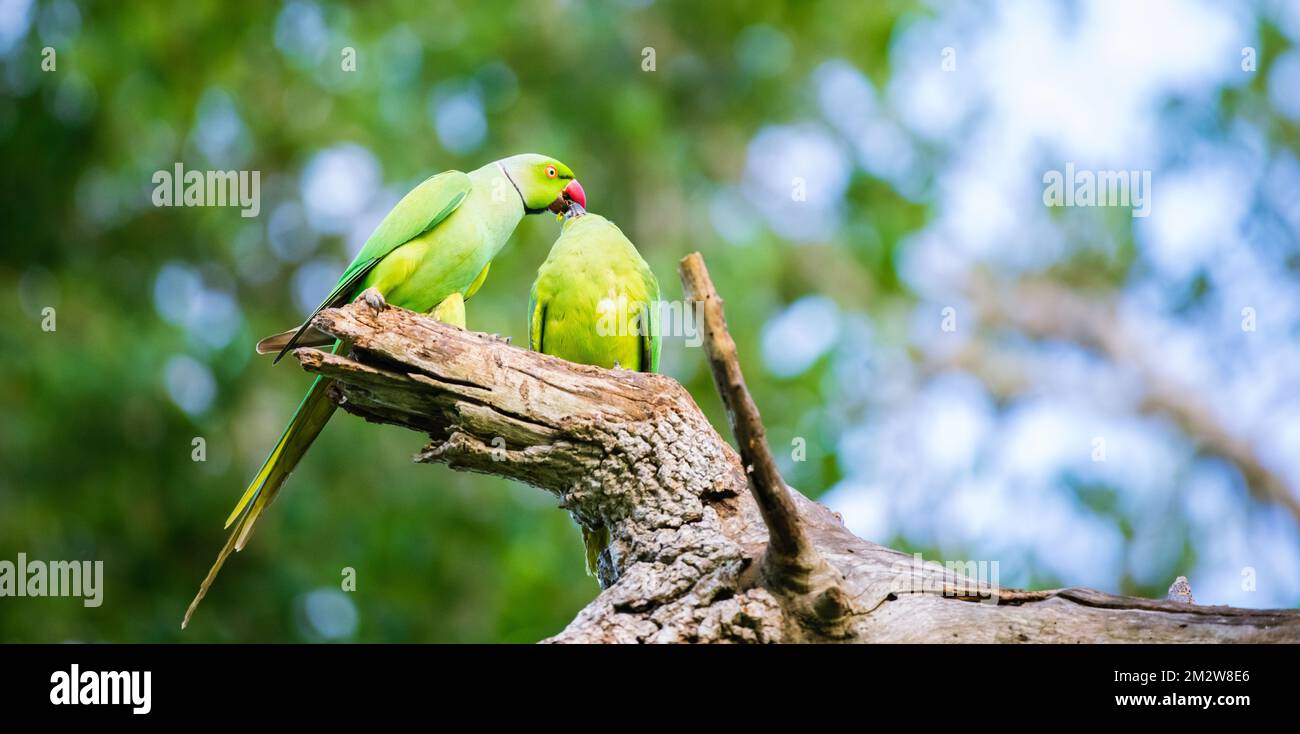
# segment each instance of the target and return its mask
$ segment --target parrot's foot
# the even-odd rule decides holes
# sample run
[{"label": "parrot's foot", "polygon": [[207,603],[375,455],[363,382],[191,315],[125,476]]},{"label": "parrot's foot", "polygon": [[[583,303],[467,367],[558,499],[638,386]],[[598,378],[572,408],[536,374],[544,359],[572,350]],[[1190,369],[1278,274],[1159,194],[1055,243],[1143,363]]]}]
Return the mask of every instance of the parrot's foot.
[{"label": "parrot's foot", "polygon": [[503,336],[494,333],[489,335],[492,340],[502,342],[508,345],[512,343],[512,336],[508,335],[503,337]]},{"label": "parrot's foot", "polygon": [[388,308],[388,304],[379,290],[373,287],[369,287],[358,298],[367,304],[377,315]]},{"label": "parrot's foot", "polygon": [[623,369],[620,362],[616,359],[614,363],[613,369],[618,370]]}]

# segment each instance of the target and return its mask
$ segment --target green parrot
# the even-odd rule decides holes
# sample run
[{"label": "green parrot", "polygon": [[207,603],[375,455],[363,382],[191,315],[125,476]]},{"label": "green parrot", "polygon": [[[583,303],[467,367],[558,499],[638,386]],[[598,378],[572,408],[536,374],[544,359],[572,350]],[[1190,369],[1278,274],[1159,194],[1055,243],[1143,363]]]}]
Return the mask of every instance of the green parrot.
[{"label": "green parrot", "polygon": [[[495,161],[468,173],[446,170],[427,179],[405,195],[383,219],[316,312],[361,298],[378,311],[389,304],[424,313],[464,329],[464,300],[474,295],[486,278],[490,265],[525,214],[564,210],[570,201],[585,205],[585,193],[569,167],[554,158],[535,154],[522,154]],[[332,381],[318,376],[283,433],[225,523],[235,527],[184,616],[183,629],[232,550],[242,550],[260,514],[273,501],[283,483],[337,408],[327,395]],[[341,350],[340,342],[310,327],[310,316],[303,325],[259,341],[258,353],[277,353],[276,362],[293,347],[334,345],[334,352]]]},{"label": "green parrot", "polygon": [[[583,202],[568,202],[563,228],[546,261],[541,265],[531,293],[529,343],[532,350],[582,364],[649,372],[658,372],[661,347],[658,307],[661,292],[655,275],[634,246],[616,225],[599,215],[586,213]],[[582,528],[588,574],[595,574],[599,555],[610,543],[607,529],[590,530]]]}]

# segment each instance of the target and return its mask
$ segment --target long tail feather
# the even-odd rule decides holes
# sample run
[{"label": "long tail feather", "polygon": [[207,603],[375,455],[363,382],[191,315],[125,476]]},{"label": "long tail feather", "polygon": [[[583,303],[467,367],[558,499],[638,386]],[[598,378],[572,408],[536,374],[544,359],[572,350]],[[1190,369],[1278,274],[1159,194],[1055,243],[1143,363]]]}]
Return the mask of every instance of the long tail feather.
[{"label": "long tail feather", "polygon": [[[254,511],[249,514],[255,516],[266,503],[254,502],[257,498],[270,494],[268,501],[277,493],[280,485],[293,469],[323,428],[336,407],[328,398],[328,390],[333,381],[318,377],[302,400],[293,417],[277,443],[225,522],[224,527],[229,528],[252,503]],[[241,542],[236,550],[243,549]]]},{"label": "long tail feather", "polygon": [[231,552],[243,549],[260,514],[274,500],[281,486],[324,427],[337,407],[327,395],[333,381],[319,376],[304,398],[281,437],[227,520],[226,527],[238,521],[186,613],[182,628],[187,625],[195,609],[204,596]]},{"label": "long tail feather", "polygon": [[[258,342],[255,348],[258,354],[272,354],[281,352],[300,331],[301,327],[294,328],[281,333],[265,337]],[[296,347],[319,347],[331,344],[335,338],[314,328],[308,328],[299,338]]]},{"label": "long tail feather", "polygon": [[225,545],[219,553],[213,565],[200,586],[199,590],[187,609],[181,625],[182,630],[186,628],[195,610],[207,592],[228,557],[234,549],[235,543],[241,529],[237,527],[230,535]]}]

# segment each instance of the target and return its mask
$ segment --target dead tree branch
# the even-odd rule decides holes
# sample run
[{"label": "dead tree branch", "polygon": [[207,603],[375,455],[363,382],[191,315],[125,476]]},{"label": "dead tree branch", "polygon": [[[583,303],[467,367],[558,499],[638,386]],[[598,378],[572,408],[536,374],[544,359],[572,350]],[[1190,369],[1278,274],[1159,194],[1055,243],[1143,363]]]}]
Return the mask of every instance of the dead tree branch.
[{"label": "dead tree branch", "polygon": [[681,260],[680,275],[686,296],[703,312],[704,342],[715,384],[722,398],[749,482],[749,487],[769,533],[768,546],[763,556],[761,567],[769,587],[778,593],[801,596],[803,616],[814,624],[829,628],[841,622],[848,606],[836,573],[823,559],[807,537],[788,488],[780,474],[766,441],[766,432],[757,408],[746,386],[737,355],[735,344],[727,329],[722,301],[698,252]]},{"label": "dead tree branch", "polygon": [[[512,478],[550,492],[586,526],[608,528],[612,544],[601,565],[606,588],[552,642],[1081,642],[1300,641],[1300,611],[1250,610],[1121,597],[1085,589],[1027,592],[987,588],[959,572],[854,537],[831,511],[786,487],[773,469],[752,492],[741,458],[716,432],[679,383],[665,376],[581,366],[531,352],[397,308],[376,313],[362,303],[318,314],[314,326],[353,345],[348,358],[306,348],[294,353],[306,370],[336,379],[335,398],[346,411],[370,420],[404,426],[431,438],[416,460]],[[775,549],[825,568],[805,585],[788,583],[784,567],[764,568],[764,556]],[[732,415],[737,424],[754,419],[740,434],[742,446],[761,446],[762,435],[752,403]],[[760,490],[778,498],[764,510],[754,498]],[[727,379],[737,403],[742,403],[743,381]]]}]

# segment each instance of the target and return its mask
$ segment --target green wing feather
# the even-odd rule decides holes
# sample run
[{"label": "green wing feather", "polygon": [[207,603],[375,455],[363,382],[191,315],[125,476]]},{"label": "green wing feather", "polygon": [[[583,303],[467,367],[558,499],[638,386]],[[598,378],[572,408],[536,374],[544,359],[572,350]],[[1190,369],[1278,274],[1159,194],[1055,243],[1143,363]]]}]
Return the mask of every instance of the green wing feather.
[{"label": "green wing feather", "polygon": [[538,302],[538,281],[535,281],[532,287],[528,309],[530,316],[529,343],[530,350],[541,353],[545,353],[543,348],[545,313],[545,302]]},{"label": "green wing feather", "polygon": [[437,174],[427,179],[405,195],[384,218],[340,278],[336,286],[279,352],[276,358],[276,362],[297,345],[315,315],[322,310],[340,305],[351,297],[355,289],[375,265],[395,249],[438,225],[457,209],[472,189],[469,175],[453,170]]},{"label": "green wing feather", "polygon": [[648,328],[643,331],[641,338],[641,371],[659,373],[661,346],[660,319],[660,290],[658,282],[652,271],[647,268],[642,274],[646,281],[646,289],[649,296],[649,303],[643,305],[643,319],[648,319]]}]

